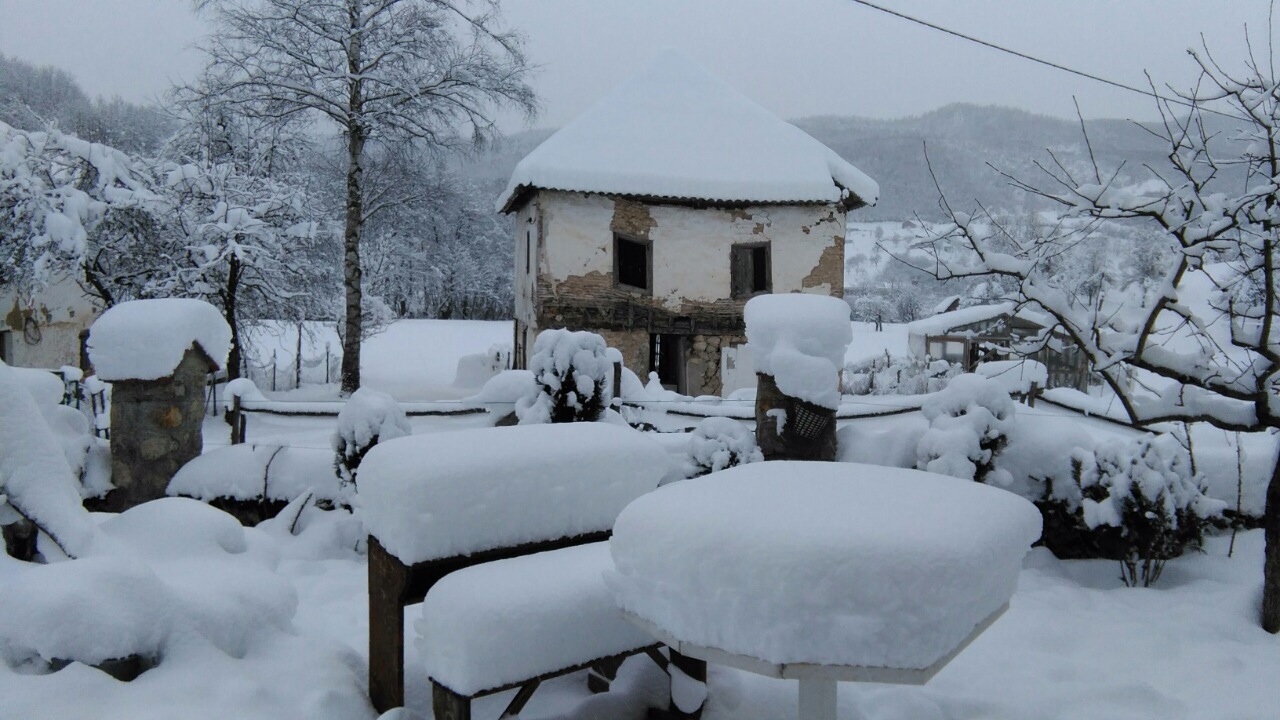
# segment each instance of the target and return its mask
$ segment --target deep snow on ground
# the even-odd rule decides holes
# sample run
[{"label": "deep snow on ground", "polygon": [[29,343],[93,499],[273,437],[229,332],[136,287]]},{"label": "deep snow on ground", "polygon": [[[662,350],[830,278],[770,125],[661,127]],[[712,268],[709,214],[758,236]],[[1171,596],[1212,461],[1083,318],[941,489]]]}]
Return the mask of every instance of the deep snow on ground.
[{"label": "deep snow on ground", "polygon": [[[1280,689],[1273,676],[1280,665],[1280,640],[1257,627],[1264,541],[1260,530],[1239,535],[1233,557],[1227,558],[1228,536],[1211,538],[1204,552],[1171,561],[1155,589],[1123,588],[1116,562],[1058,560],[1038,548],[1024,561],[1009,612],[925,687],[842,684],[839,713],[876,720],[1177,719],[1264,720],[1278,716]],[[107,718],[233,718],[250,720],[374,718],[365,694],[368,619],[365,557],[353,549],[360,531],[339,513],[312,513],[298,537],[268,529],[246,531],[250,549],[241,561],[275,589],[291,588],[297,603],[282,627],[256,620],[252,640],[230,652],[194,635],[171,645],[159,666],[124,684],[80,663],[46,675],[25,674],[0,662],[0,720]],[[458,358],[508,340],[509,324],[407,320],[366,344],[367,382],[404,400],[450,399],[474,392],[451,386]],[[666,703],[666,676],[644,657],[627,660],[611,693],[591,696],[582,673],[546,682],[520,716],[524,720],[640,720],[648,706]],[[796,717],[796,684],[712,666],[706,720],[771,720]],[[139,559],[176,592],[198,593],[204,604],[232,618],[254,600],[254,586],[217,582],[229,572],[228,559],[187,552],[179,545],[165,560]],[[924,424],[918,412],[890,417],[841,421],[844,460],[908,465],[914,461],[913,437]],[[248,420],[250,441],[328,449],[335,417],[285,417],[253,413]],[[1022,423],[1046,434],[1081,432],[1097,437],[1131,432],[1105,421],[1041,403],[1018,411]],[[1234,497],[1234,438],[1218,431],[1195,431],[1194,440],[1219,497]],[[905,329],[888,324],[880,334],[856,322],[849,357],[905,351]],[[1246,507],[1260,508],[1270,439],[1245,436]],[[430,692],[418,651],[409,637],[405,645],[408,707],[430,719]],[[491,415],[409,417],[415,435],[489,426]],[[667,431],[691,427],[702,418],[644,410],[640,416]],[[497,718],[513,695],[513,690],[476,702],[476,718]],[[220,418],[206,419],[206,449],[227,444],[228,428]],[[0,584],[13,575],[16,561],[0,556]],[[108,601],[101,593],[85,590],[84,608]],[[900,397],[857,398],[864,404],[903,402]],[[408,633],[422,609],[406,607]],[[330,400],[329,387],[301,391]]]}]

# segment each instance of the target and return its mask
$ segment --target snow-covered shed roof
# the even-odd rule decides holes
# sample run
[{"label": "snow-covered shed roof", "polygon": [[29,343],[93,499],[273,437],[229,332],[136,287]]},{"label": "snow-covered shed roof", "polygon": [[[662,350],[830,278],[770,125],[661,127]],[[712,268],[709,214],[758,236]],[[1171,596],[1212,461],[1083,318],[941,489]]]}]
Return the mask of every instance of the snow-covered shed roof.
[{"label": "snow-covered shed roof", "polygon": [[155,380],[172,375],[189,349],[196,346],[218,369],[225,368],[231,344],[231,329],[217,308],[202,300],[179,298],[130,300],[109,308],[91,326],[88,341],[89,356],[98,377],[109,382],[125,380]]},{"label": "snow-covered shed roof", "polygon": [[879,185],[828,147],[778,117],[680,54],[666,51],[537,147],[519,163],[498,203],[499,211],[511,212],[521,204],[525,191],[533,188],[613,194],[665,199],[741,203],[843,203],[852,208],[878,202]]},{"label": "snow-covered shed roof", "polygon": [[939,314],[909,323],[907,327],[908,334],[914,336],[929,336],[944,335],[958,328],[1004,316],[1012,316],[1046,328],[1053,324],[1052,319],[1044,313],[1027,306],[1019,307],[1014,301],[996,304],[973,306]]}]

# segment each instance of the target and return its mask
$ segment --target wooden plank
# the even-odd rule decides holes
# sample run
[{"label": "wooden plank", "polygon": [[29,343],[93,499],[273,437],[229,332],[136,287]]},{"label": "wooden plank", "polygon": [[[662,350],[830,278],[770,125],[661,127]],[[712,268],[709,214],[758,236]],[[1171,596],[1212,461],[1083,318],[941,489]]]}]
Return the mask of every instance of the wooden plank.
[{"label": "wooden plank", "polygon": [[432,712],[434,720],[471,720],[471,700],[450,690],[442,685],[432,682]]},{"label": "wooden plank", "polygon": [[542,682],[536,679],[523,684],[515,696],[500,716],[500,720],[510,720],[514,718],[518,718],[520,712],[531,698]]},{"label": "wooden plank", "polygon": [[371,701],[377,711],[382,713],[404,705],[404,636],[403,615],[404,595],[409,579],[409,568],[385,550],[373,535],[368,538],[369,655],[369,692]]}]

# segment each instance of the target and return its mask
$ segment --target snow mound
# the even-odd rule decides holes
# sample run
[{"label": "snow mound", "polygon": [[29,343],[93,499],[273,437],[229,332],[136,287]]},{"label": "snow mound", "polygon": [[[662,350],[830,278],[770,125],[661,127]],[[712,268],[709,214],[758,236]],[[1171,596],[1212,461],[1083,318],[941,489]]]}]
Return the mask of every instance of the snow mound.
[{"label": "snow mound", "polygon": [[688,443],[691,467],[689,475],[700,475],[719,471],[737,465],[763,461],[764,457],[756,442],[754,433],[740,422],[726,417],[711,417],[700,422],[690,435]]},{"label": "snow mound", "polygon": [[0,512],[7,514],[12,509],[31,520],[54,540],[63,551],[78,557],[91,549],[98,532],[90,516],[83,508],[77,480],[73,475],[64,450],[29,391],[30,385],[20,379],[25,376],[0,362]]},{"label": "snow mound", "polygon": [[976,483],[910,470],[844,463],[766,462],[735,467],[709,476],[668,485],[633,502],[618,516],[610,546],[617,570],[606,575],[620,606],[680,640],[780,664],[805,663],[912,669],[925,669],[954,649],[983,620],[1007,602],[1014,591],[1023,557],[1040,534],[1041,518],[1034,506],[1013,494]]},{"label": "snow mound", "polygon": [[193,345],[197,347],[220,369],[225,366],[231,343],[231,330],[217,308],[201,300],[177,298],[128,301],[118,304],[104,312],[91,326],[88,347],[91,361],[99,379],[110,382],[125,380],[154,380],[170,376]]},{"label": "snow mound", "polygon": [[758,372],[773,376],[783,394],[836,410],[840,403],[839,370],[843,365],[846,350],[852,339],[849,305],[841,299],[823,295],[795,293],[757,296],[747,302],[744,312],[748,342]]},{"label": "snow mound", "polygon": [[358,493],[368,531],[391,553],[407,564],[606,530],[629,501],[655,488],[669,469],[669,458],[662,448],[638,431],[605,423],[572,423],[476,429],[397,439],[376,445],[361,463]]},{"label": "snow mound", "polygon": [[515,369],[502,371],[485,382],[479,393],[467,399],[468,402],[475,402],[487,408],[499,405],[514,404],[522,398],[535,396],[539,390],[533,373],[528,370]]},{"label": "snow mound", "polygon": [[973,370],[975,374],[998,383],[1009,394],[1026,393],[1030,392],[1030,386],[1034,383],[1040,388],[1045,388],[1048,377],[1047,367],[1042,363],[1032,360],[1006,360],[979,363]]},{"label": "snow mound", "polygon": [[468,695],[653,644],[654,640],[621,615],[602,576],[612,565],[607,541],[482,564],[451,573],[431,588],[422,605],[422,616],[416,623],[418,647],[430,678],[459,693]]},{"label": "snow mound", "polygon": [[243,553],[248,549],[244,528],[233,516],[198,501],[186,498],[162,498],[136,506],[118,515],[111,516],[100,525],[103,532],[129,549],[131,555],[151,560],[175,560]]},{"label": "snow mound", "polygon": [[127,558],[103,557],[40,565],[29,565],[0,583],[0,657],[12,663],[33,660],[73,660],[92,665],[133,655],[156,657],[167,640],[174,620],[171,610],[176,601],[171,591],[145,564]]},{"label": "snow mound", "polygon": [[680,54],[667,51],[542,143],[517,165],[497,208],[509,213],[525,188],[537,188],[658,197],[765,203],[823,202],[827,203],[876,204],[880,191],[877,183],[830,149],[796,127],[784,121]]},{"label": "snow mound", "polygon": [[291,501],[310,489],[318,499],[337,500],[341,494],[339,479],[334,467],[333,451],[313,448],[250,444],[240,444],[213,450],[196,457],[178,470],[165,492],[171,496],[180,496],[206,501],[222,498],[241,500],[265,499]]}]

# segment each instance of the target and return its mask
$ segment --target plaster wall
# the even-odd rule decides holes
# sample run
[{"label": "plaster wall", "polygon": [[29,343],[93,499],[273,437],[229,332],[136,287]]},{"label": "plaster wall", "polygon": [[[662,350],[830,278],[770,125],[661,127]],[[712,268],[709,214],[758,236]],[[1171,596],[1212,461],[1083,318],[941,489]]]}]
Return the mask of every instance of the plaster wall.
[{"label": "plaster wall", "polygon": [[[570,278],[598,273],[613,276],[613,233],[621,227],[652,242],[653,264],[651,283],[653,302],[675,312],[686,302],[705,303],[729,299],[731,292],[731,248],[737,244],[769,242],[774,293],[799,291],[841,295],[845,214],[836,208],[821,205],[761,206],[736,209],[640,204],[594,194],[543,191],[520,211],[522,215],[536,205],[541,210],[540,219],[534,222],[546,235],[540,266],[554,286]],[[821,264],[826,265],[835,254],[834,273],[815,272]],[[518,217],[517,227],[528,224]]]},{"label": "plaster wall", "polygon": [[[101,312],[72,279],[62,278],[35,292],[27,293],[11,288],[0,289],[0,330],[5,362],[11,365],[24,367],[57,368],[65,365],[80,366],[80,333],[89,326]],[[38,342],[29,342],[31,333],[23,332],[32,320],[38,334]]]}]

